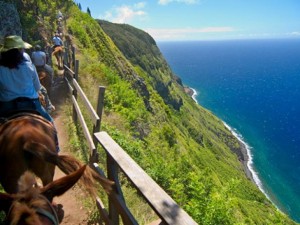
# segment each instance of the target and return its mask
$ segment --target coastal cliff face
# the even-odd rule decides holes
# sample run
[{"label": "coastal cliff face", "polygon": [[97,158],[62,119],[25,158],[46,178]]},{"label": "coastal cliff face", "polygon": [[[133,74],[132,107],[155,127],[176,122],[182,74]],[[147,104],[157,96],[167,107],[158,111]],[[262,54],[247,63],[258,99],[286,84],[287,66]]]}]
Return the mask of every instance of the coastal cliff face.
[{"label": "coastal cliff face", "polygon": [[182,85],[180,78],[175,76],[171,71],[167,64],[166,60],[165,60],[156,44],[154,39],[148,34],[143,31],[126,24],[116,24],[112,23],[102,20],[97,20],[101,27],[104,31],[113,41],[118,48],[123,54],[133,65],[141,67],[145,72],[146,70],[148,76],[152,77],[151,84],[159,94],[162,98],[166,104],[171,105],[174,109],[179,110],[183,103],[181,97],[174,92],[172,92],[172,87],[174,82],[180,85]]},{"label": "coastal cliff face", "polygon": [[0,40],[4,38],[5,36],[10,35],[22,35],[22,29],[18,12],[14,5],[10,3],[7,3],[0,1]]},{"label": "coastal cliff face", "polygon": [[[178,111],[183,104],[182,98],[176,96],[178,92],[171,94],[171,88],[172,84],[176,83],[176,85],[184,90],[189,96],[193,96],[193,90],[187,87],[183,87],[181,79],[172,73],[171,69],[162,55],[153,38],[148,33],[126,24],[117,24],[102,20],[97,20],[103,30],[113,41],[126,58],[128,60],[134,65],[141,67],[146,72],[149,77],[153,78],[151,84],[163,99],[165,103],[170,105]],[[248,178],[253,179],[249,170],[248,172],[247,164],[248,158],[246,149],[241,142],[237,145],[231,145],[228,141],[231,151],[235,153],[244,166]],[[227,139],[230,139],[229,135]]]},{"label": "coastal cliff face", "polygon": [[[148,34],[129,25],[119,25],[93,19],[86,13],[81,12],[75,3],[69,0],[63,1],[35,0],[39,7],[38,13],[34,10],[24,10],[24,8],[17,8],[21,18],[27,21],[33,21],[22,26],[32,43],[40,42],[46,45],[55,29],[55,17],[57,10],[61,11],[66,19],[66,29],[77,50],[76,58],[80,60],[79,82],[92,103],[96,104],[96,95],[99,85],[106,85],[104,114],[102,120],[102,129],[108,132],[133,159],[154,179],[200,224],[267,224],[291,224],[295,223],[279,212],[272,204],[246,176],[241,161],[246,160],[241,144],[224,125],[221,121],[210,112],[194,102],[191,96],[187,94],[180,79],[174,75],[156,45],[154,40]],[[139,214],[143,214],[142,208],[138,204],[133,207]],[[37,30],[44,31],[42,40],[36,33]],[[22,0],[23,4],[32,4],[31,0]]]}]

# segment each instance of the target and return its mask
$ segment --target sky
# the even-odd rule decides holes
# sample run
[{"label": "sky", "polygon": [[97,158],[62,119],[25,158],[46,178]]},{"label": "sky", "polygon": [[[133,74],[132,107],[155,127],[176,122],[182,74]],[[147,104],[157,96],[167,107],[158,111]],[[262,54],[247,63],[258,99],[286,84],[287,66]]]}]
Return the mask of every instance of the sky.
[{"label": "sky", "polygon": [[240,39],[300,38],[300,0],[153,0],[149,1],[145,0],[110,0],[106,1],[98,0],[75,0],[76,3],[80,3],[82,11],[86,12],[88,7],[93,18],[105,20],[115,23],[128,24],[145,31],[151,35],[157,41],[174,41],[197,40],[217,40]]}]

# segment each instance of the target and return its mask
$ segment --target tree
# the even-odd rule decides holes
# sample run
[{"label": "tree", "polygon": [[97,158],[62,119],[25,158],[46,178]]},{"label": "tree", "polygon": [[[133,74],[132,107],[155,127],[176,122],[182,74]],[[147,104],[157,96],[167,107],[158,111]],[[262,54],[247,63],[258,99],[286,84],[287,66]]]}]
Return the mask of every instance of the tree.
[{"label": "tree", "polygon": [[91,12],[88,6],[87,11],[87,12],[91,17]]}]

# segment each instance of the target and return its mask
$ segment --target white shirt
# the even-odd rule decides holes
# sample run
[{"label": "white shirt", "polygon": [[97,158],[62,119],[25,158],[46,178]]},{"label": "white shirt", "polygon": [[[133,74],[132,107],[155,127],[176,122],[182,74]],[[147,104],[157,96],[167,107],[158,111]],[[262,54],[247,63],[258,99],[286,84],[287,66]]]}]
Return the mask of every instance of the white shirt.
[{"label": "white shirt", "polygon": [[0,101],[9,101],[19,97],[27,97],[33,99],[38,98],[38,91],[40,90],[41,86],[35,66],[29,61],[26,61],[20,64],[18,69],[10,69],[4,66],[0,66]]},{"label": "white shirt", "polygon": [[37,66],[44,66],[46,63],[46,54],[44,52],[40,51],[34,51],[32,54],[31,58],[34,65]]},{"label": "white shirt", "polygon": [[30,62],[32,62],[30,56],[28,54],[28,52],[27,54],[24,50],[23,53],[23,55],[25,59],[26,60]]}]

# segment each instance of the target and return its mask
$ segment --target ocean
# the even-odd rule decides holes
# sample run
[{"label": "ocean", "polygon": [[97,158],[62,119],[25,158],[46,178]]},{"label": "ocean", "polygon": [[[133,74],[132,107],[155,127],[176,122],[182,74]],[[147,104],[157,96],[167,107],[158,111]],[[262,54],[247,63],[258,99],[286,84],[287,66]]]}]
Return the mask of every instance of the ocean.
[{"label": "ocean", "polygon": [[300,223],[300,39],[274,39],[272,40],[247,40],[213,41],[167,42],[157,42],[158,46],[174,73],[182,79],[183,83],[196,91],[195,99],[198,103],[211,111],[228,125],[232,130],[248,147],[251,158],[249,165],[255,176],[258,186],[274,204],[278,208]]}]

